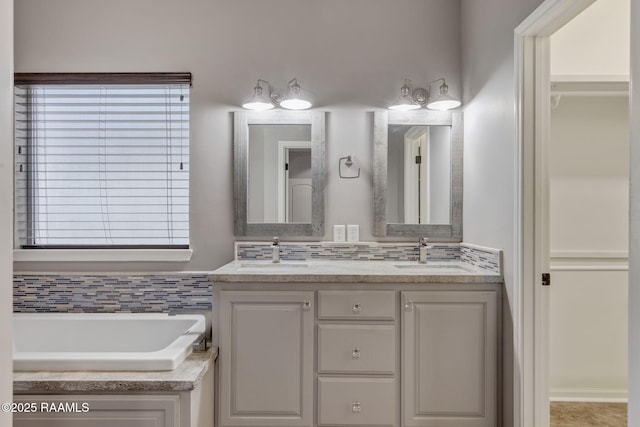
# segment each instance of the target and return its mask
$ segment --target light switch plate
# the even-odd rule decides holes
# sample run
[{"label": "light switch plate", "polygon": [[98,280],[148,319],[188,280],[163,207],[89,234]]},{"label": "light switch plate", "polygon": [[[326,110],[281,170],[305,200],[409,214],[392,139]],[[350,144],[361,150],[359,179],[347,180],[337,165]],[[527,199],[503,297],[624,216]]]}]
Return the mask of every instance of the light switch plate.
[{"label": "light switch plate", "polygon": [[336,242],[345,242],[346,240],[345,227],[344,225],[334,225],[333,228],[333,240]]},{"label": "light switch plate", "polygon": [[348,225],[347,228],[347,241],[350,242],[358,242],[359,240],[359,225]]}]

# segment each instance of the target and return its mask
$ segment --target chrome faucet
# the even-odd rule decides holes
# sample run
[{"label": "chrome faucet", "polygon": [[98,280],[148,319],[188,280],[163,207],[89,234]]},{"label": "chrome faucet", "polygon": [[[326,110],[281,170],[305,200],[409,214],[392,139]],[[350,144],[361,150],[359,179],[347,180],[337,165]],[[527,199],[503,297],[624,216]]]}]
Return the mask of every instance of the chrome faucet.
[{"label": "chrome faucet", "polygon": [[418,246],[419,252],[419,262],[422,263],[427,263],[427,250],[431,248],[428,244],[428,239],[425,237],[420,237]]},{"label": "chrome faucet", "polygon": [[272,250],[272,262],[275,263],[279,263],[280,261],[280,245],[279,238],[277,237],[273,237],[273,242],[271,246]]}]

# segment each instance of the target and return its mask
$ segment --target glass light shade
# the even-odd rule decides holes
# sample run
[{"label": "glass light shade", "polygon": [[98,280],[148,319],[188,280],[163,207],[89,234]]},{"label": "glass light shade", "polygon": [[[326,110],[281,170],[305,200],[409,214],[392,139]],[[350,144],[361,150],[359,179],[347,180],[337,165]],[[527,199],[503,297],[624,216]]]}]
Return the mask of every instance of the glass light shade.
[{"label": "glass light shade", "polygon": [[271,103],[254,101],[250,101],[242,105],[242,107],[246,109],[258,111],[262,111],[269,110],[274,108],[274,105]]},{"label": "glass light shade", "polygon": [[410,81],[407,79],[405,79],[405,83],[401,88],[401,94],[396,104],[389,106],[389,109],[393,110],[404,111],[419,109],[421,106],[417,103],[415,101],[410,93]]},{"label": "glass light shade", "polygon": [[431,101],[427,106],[428,109],[435,110],[444,111],[457,108],[461,105],[461,102],[452,98],[453,99]]},{"label": "glass light shade", "polygon": [[418,109],[422,106],[416,103],[411,99],[407,100],[403,100],[401,96],[397,104],[392,105],[388,107],[390,110],[407,111]]},{"label": "glass light shade", "polygon": [[274,106],[270,99],[263,94],[262,88],[259,84],[254,87],[254,93],[251,99],[247,102],[241,106],[246,109],[258,111],[262,111],[272,109],[274,108]]},{"label": "glass light shade", "polygon": [[426,108],[433,110],[445,111],[459,107],[462,103],[448,94],[448,87],[445,82],[440,87],[439,94],[430,97],[426,105]]},{"label": "glass light shade", "polygon": [[309,101],[299,98],[289,98],[280,102],[280,106],[287,109],[293,110],[297,110],[308,109],[313,105]]},{"label": "glass light shade", "polygon": [[301,88],[297,81],[296,77],[288,82],[288,96],[284,100],[280,101],[280,106],[287,109],[294,110],[301,110],[310,108],[313,105],[308,101],[300,97]]}]

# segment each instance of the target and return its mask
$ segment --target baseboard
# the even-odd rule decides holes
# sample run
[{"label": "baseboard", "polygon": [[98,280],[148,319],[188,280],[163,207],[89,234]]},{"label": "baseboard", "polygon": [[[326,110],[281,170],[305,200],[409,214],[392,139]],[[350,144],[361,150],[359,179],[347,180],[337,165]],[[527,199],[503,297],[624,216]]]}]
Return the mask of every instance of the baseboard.
[{"label": "baseboard", "polygon": [[577,388],[556,388],[550,390],[549,396],[551,402],[559,402],[563,401],[570,402],[600,402],[623,403],[627,403],[628,399],[628,391],[625,389],[599,389]]}]

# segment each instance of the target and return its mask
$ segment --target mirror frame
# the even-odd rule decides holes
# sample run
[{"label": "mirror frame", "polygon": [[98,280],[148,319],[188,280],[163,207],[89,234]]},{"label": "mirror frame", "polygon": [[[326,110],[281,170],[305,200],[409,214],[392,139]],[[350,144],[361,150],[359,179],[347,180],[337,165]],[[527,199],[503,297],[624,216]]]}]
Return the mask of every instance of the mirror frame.
[{"label": "mirror frame", "polygon": [[[260,112],[246,111],[234,112],[234,235],[239,236],[315,236],[324,237],[325,185],[325,112],[317,111],[293,111],[277,110]],[[312,200],[312,223],[248,223],[248,161],[249,139],[249,125],[256,124],[311,124]]]},{"label": "mirror frame", "polygon": [[[463,173],[463,115],[461,111],[433,111],[418,110],[409,112],[391,111],[374,111],[374,118],[374,225],[374,235],[379,237],[392,236],[415,237],[426,237],[436,239],[440,241],[461,242],[462,238]],[[451,126],[451,189],[450,224],[388,224],[386,216],[387,204],[388,130],[389,125],[420,125],[424,126],[439,125]]]}]

